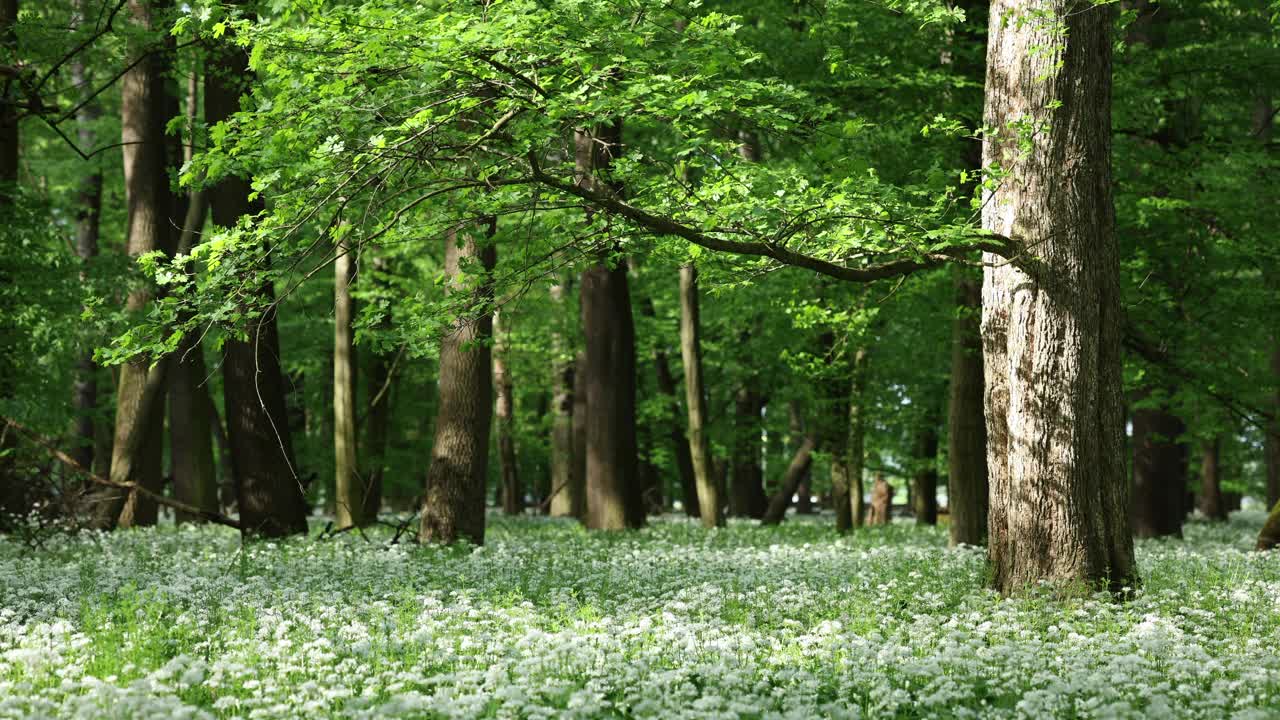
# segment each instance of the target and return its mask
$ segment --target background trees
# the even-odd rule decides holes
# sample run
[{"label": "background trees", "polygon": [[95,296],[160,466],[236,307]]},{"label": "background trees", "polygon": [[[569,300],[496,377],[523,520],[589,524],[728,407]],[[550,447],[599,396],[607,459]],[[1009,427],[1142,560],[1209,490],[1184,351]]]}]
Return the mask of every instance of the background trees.
[{"label": "background trees", "polygon": [[[25,250],[3,255],[7,302],[32,310],[4,319],[6,336],[45,338],[42,379],[28,383],[15,355],[3,411],[92,458],[120,457],[112,476],[207,507],[235,505],[247,532],[275,536],[305,531],[308,508],[335,509],[339,527],[422,505],[422,539],[481,541],[486,492],[501,485],[505,507],[580,518],[593,528],[636,528],[648,511],[679,506],[713,528],[728,515],[779,520],[788,506],[830,508],[841,531],[860,527],[873,476],[880,473],[919,522],[948,522],[954,543],[990,543],[1001,589],[1044,578],[1120,582],[1133,571],[1126,530],[1177,535],[1197,490],[1204,513],[1217,518],[1236,492],[1262,497],[1275,392],[1273,328],[1260,321],[1273,301],[1275,207],[1252,201],[1275,183],[1269,16],[1260,3],[1125,5],[1120,13],[1086,4],[916,3],[676,3],[653,8],[628,2],[242,4],[58,1],[4,14],[6,127],[9,231]],[[56,481],[65,475],[29,450],[8,453],[6,489],[31,473]],[[497,366],[489,322],[502,318]],[[1104,55],[1117,39],[1121,60],[1109,66]],[[235,492],[211,496],[214,475]],[[98,504],[106,526],[121,512]],[[114,441],[94,435],[114,419]]]}]

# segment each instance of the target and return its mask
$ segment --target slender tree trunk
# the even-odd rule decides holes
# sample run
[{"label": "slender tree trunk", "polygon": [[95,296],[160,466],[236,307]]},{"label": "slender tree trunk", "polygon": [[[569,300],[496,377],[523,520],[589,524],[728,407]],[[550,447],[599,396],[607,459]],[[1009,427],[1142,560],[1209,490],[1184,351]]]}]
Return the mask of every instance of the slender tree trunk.
[{"label": "slender tree trunk", "polygon": [[498,433],[498,450],[504,513],[511,515],[521,515],[524,511],[524,493],[519,477],[515,441],[515,414],[513,381],[506,360],[508,349],[505,328],[501,327],[501,311],[495,311],[494,318],[495,349],[493,359],[493,378],[496,391],[496,404],[495,409]]},{"label": "slender tree trunk", "polygon": [[763,469],[761,465],[761,414],[764,404],[763,395],[749,387],[743,387],[738,390],[735,400],[735,446],[730,473],[729,514],[738,517],[761,518],[768,504],[763,485]]},{"label": "slender tree trunk", "polygon": [[[462,540],[478,545],[484,544],[485,504],[490,429],[493,411],[492,352],[489,344],[493,336],[493,317],[491,311],[482,307],[492,300],[492,271],[496,263],[496,249],[491,242],[496,223],[491,219],[484,228],[475,228],[488,236],[477,242],[476,233],[451,231],[446,238],[445,271],[450,279],[449,293],[464,292],[470,287],[472,317],[458,317],[452,332],[441,341],[439,367],[439,399],[425,501],[421,515],[419,539],[424,542],[449,544]],[[463,272],[471,262],[478,262],[483,278],[466,277]]]},{"label": "slender tree trunk", "polygon": [[1182,536],[1182,526],[1186,510],[1188,452],[1183,437],[1186,431],[1185,423],[1165,406],[1136,409],[1133,414],[1133,466],[1132,519],[1134,536],[1141,537]]},{"label": "slender tree trunk", "polygon": [[680,333],[688,422],[688,440],[693,467],[702,525],[709,528],[724,525],[723,509],[718,486],[714,478],[709,441],[706,434],[707,418],[707,407],[702,368],[700,315],[696,266],[687,265],[680,267],[680,290],[681,310]]},{"label": "slender tree trunk", "polygon": [[1226,520],[1228,515],[1221,491],[1220,458],[1221,436],[1216,436],[1202,444],[1201,483],[1199,498],[1199,508],[1202,514],[1208,519],[1218,521]]},{"label": "slender tree trunk", "polygon": [[[611,268],[607,251],[583,274],[581,284],[582,317],[586,349],[587,437],[586,481],[587,499],[587,526],[593,529],[618,530],[643,526],[645,515],[639,479],[636,434],[636,375],[635,338],[626,262],[619,262]],[[621,144],[621,121],[576,134],[576,161],[579,183],[594,190],[615,193],[620,190],[598,176],[607,171]]]},{"label": "slender tree trunk", "polygon": [[[77,359],[73,393],[76,445],[71,456],[84,467],[93,468],[97,439],[96,416],[98,401],[97,366],[93,359],[93,350],[89,347]],[[94,159],[90,164],[90,169],[81,180],[77,200],[76,237],[76,252],[84,267],[81,272],[82,281],[88,281],[87,267],[98,254],[102,199],[103,177],[101,163]],[[89,101],[76,113],[77,141],[82,148],[94,147],[96,136],[94,127],[101,115],[101,108],[98,103]],[[78,57],[70,63],[71,79],[82,101],[87,101],[92,91],[89,87],[90,75],[83,60]],[[76,0],[74,6],[76,28],[84,25],[84,0]]]},{"label": "slender tree trunk", "polygon": [[792,498],[800,488],[802,480],[810,471],[812,463],[812,455],[816,445],[811,437],[802,437],[784,476],[778,492],[771,497],[766,511],[761,520],[761,524],[767,526],[780,524],[785,518],[786,511],[792,502]]},{"label": "slender tree trunk", "polygon": [[[127,212],[127,252],[132,258],[157,250],[173,252],[171,226],[175,218],[175,202],[168,185],[165,130],[167,99],[165,75],[170,65],[170,52],[153,52],[146,42],[136,40],[130,55],[142,58],[122,79],[122,135]],[[165,403],[163,386],[150,394],[145,391],[149,373],[147,359],[122,365],[119,376],[111,477],[134,482],[155,493],[162,492],[162,457]],[[107,491],[100,505],[100,527],[155,525],[158,509],[154,502],[139,494]],[[133,24],[150,32],[158,29],[155,14],[167,7],[159,2],[128,0],[128,12]],[[125,308],[132,313],[141,313],[154,298],[154,288],[140,285],[129,292]]]},{"label": "slender tree trunk", "polygon": [[[210,410],[211,402],[207,385],[208,377],[203,351],[197,335],[186,335],[169,361],[168,393],[170,426],[170,451],[174,498],[205,511],[216,512],[219,507],[213,448],[213,428],[216,418]],[[208,209],[205,193],[198,192],[191,195],[176,249],[178,254],[189,254],[197,241]],[[204,516],[175,511],[177,522],[204,522]]]},{"label": "slender tree trunk", "polygon": [[[278,537],[307,532],[307,507],[296,464],[285,400],[285,379],[280,366],[280,348],[275,311],[271,308],[252,317],[246,324],[243,337],[228,337],[222,358],[226,429],[243,535],[250,537]],[[205,86],[205,119],[211,127],[235,113],[251,79],[246,51],[229,43],[210,53]],[[251,189],[246,178],[225,177],[208,190],[213,224],[224,227],[234,226],[241,216],[257,211],[261,204],[249,200]],[[253,291],[261,307],[273,308],[274,286],[266,280]]]},{"label": "slender tree trunk", "polygon": [[953,321],[950,390],[948,417],[948,479],[949,531],[951,545],[981,545],[986,542],[988,513],[987,437],[983,403],[984,387],[983,359],[980,329],[981,305],[981,290],[979,284],[966,269],[957,266],[953,273],[957,315]]},{"label": "slender tree trunk", "polygon": [[354,248],[347,239],[338,240],[334,265],[334,322],[333,365],[333,431],[335,482],[334,488],[335,524],[340,528],[365,525],[369,520],[364,514],[366,503],[364,482],[360,475],[356,402],[358,354],[354,345],[353,325],[356,309],[352,290],[356,281]]},{"label": "slender tree trunk", "polygon": [[[1270,363],[1272,390],[1272,409],[1273,417],[1267,425],[1264,446],[1266,473],[1266,495],[1268,508],[1280,503],[1280,327],[1272,316],[1272,325]],[[1252,135],[1262,144],[1270,143],[1275,115],[1270,97],[1263,96],[1255,99]],[[1274,297],[1280,294],[1280,267],[1271,266],[1264,278]]]},{"label": "slender tree trunk", "polygon": [[863,476],[865,467],[866,387],[867,363],[868,352],[866,347],[859,347],[854,351],[851,372],[852,385],[850,397],[848,423],[849,422],[845,472],[848,482],[849,521],[852,529],[863,527],[865,515],[864,497],[865,491]]},{"label": "slender tree trunk", "polygon": [[914,452],[917,465],[912,481],[912,507],[917,525],[936,525],[938,513],[937,498],[937,456],[939,443],[938,430],[939,419],[935,414],[937,407],[937,399],[929,398],[924,401],[932,406],[917,428],[914,443]]},{"label": "slender tree trunk", "polygon": [[[394,374],[394,361],[386,354],[375,349],[367,354],[367,360],[360,363],[365,375],[367,401],[363,421],[356,420],[361,432],[358,448],[359,476],[362,481],[363,517],[366,523],[376,521],[382,505],[384,478],[386,469],[392,398],[399,376]],[[373,276],[366,276],[366,282],[383,283],[388,267],[384,258],[373,257],[369,264],[374,270]],[[390,327],[391,319],[385,316],[382,321],[384,327]]]},{"label": "slender tree trunk", "polygon": [[[653,358],[658,389],[660,393],[668,398],[667,429],[680,486],[685,513],[690,517],[701,517],[691,450],[687,438],[680,428],[678,419],[680,415],[679,403],[676,394],[676,384],[665,349],[659,345],[655,346]],[[656,314],[651,299],[646,297],[641,311],[647,316],[655,318]]]},{"label": "slender tree trunk", "polygon": [[[985,125],[999,131],[984,136],[984,165],[1000,165],[1007,173],[998,187],[984,191],[983,227],[1007,237],[1028,251],[1015,262],[988,255],[984,275],[983,324],[989,471],[991,486],[989,555],[994,586],[1005,594],[1044,581],[1068,591],[1106,585],[1115,591],[1137,581],[1124,472],[1123,402],[1121,382],[1119,267],[1111,194],[1110,149],[1112,18],[1111,7],[1073,0],[996,0],[991,3]],[[1016,128],[1030,124],[1037,129],[1025,152]]]},{"label": "slender tree trunk", "polygon": [[580,493],[576,495],[570,505],[571,515],[579,519],[585,524],[587,512],[587,491],[586,487],[587,459],[587,424],[588,420],[586,378],[586,355],[584,350],[574,357],[572,431],[572,485]]},{"label": "slender tree trunk", "polygon": [[[552,336],[553,359],[552,420],[550,489],[551,495],[549,513],[553,516],[583,519],[585,515],[585,499],[584,474],[575,472],[574,426],[578,398],[575,392],[575,366],[565,331],[557,323]],[[557,319],[567,316],[563,311],[572,282],[568,274],[559,278],[549,291],[553,305],[560,310],[554,314]]]},{"label": "slender tree trunk", "polygon": [[872,489],[869,515],[867,521],[867,525],[880,526],[890,524],[892,520],[893,499],[895,492],[894,487],[887,482],[882,473],[877,473]]}]

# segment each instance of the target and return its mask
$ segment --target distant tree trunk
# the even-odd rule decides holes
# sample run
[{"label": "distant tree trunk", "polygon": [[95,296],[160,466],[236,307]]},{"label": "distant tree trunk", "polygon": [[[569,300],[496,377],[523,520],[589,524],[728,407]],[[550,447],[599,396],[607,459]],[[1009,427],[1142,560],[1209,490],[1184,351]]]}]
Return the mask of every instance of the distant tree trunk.
[{"label": "distant tree trunk", "polygon": [[[558,517],[574,517],[582,520],[585,516],[585,500],[584,473],[576,472],[574,440],[575,412],[578,400],[575,391],[576,372],[566,333],[557,325],[552,335],[553,365],[551,463],[550,493],[550,515]],[[570,276],[564,274],[550,290],[552,303],[559,310],[556,314],[557,319],[565,316],[563,310],[572,281]],[[585,403],[585,395],[581,400]]]},{"label": "distant tree trunk", "polygon": [[848,423],[848,438],[845,456],[846,465],[845,472],[848,482],[849,521],[852,529],[863,527],[865,515],[864,493],[866,406],[867,347],[859,347],[854,352],[851,373],[852,386],[850,396]]},{"label": "distant tree trunk", "polygon": [[[217,511],[219,504],[213,449],[213,424],[216,419],[209,409],[211,402],[207,385],[208,375],[198,335],[189,334],[183,338],[170,360],[168,384],[170,428],[170,455],[175,499],[207,511]],[[195,245],[208,210],[205,193],[198,192],[191,195],[175,252],[188,255]],[[176,522],[205,522],[200,515],[175,512]]]},{"label": "distant tree trunk", "polygon": [[[988,547],[994,587],[1006,594],[1043,581],[1067,590],[1104,585],[1115,591],[1138,580],[1129,521],[1124,455],[1119,266],[1111,193],[1110,155],[1112,8],[1069,0],[994,0],[990,12],[985,126],[999,130],[984,135],[984,165],[999,165],[1007,174],[998,186],[984,191],[983,227],[1027,246],[1015,263],[988,253],[983,296],[983,333],[991,504]],[[1029,153],[1015,128],[1028,125],[1036,128]]]},{"label": "distant tree trunk", "polygon": [[[842,534],[861,524],[861,508],[863,453],[861,417],[861,378],[866,352],[864,348],[858,347],[848,352],[847,369],[842,365],[841,371],[825,381],[824,413],[825,417],[821,424],[823,439],[820,445],[830,456],[832,505],[834,509],[836,530]],[[827,352],[830,357],[834,351],[834,336]],[[854,493],[856,493],[858,507],[856,521]]]},{"label": "distant tree trunk", "polygon": [[706,393],[703,383],[701,352],[701,336],[697,273],[696,266],[687,265],[680,267],[680,290],[681,310],[680,333],[688,423],[688,440],[693,466],[702,526],[710,528],[724,525],[723,509],[718,486],[714,477],[709,441],[706,434],[707,418]]},{"label": "distant tree trunk", "polygon": [[[679,424],[680,409],[676,393],[676,384],[669,362],[666,350],[660,344],[655,346],[653,357],[658,390],[668,398],[667,429],[680,486],[685,513],[690,517],[701,517],[701,511],[698,500],[694,468],[689,443]],[[652,317],[656,315],[651,299],[646,298],[641,311],[646,315]]]},{"label": "distant tree trunk", "polygon": [[506,362],[508,348],[505,329],[501,324],[501,311],[494,311],[495,350],[493,356],[493,378],[496,395],[495,409],[498,433],[498,449],[504,514],[519,515],[524,513],[524,492],[519,478],[516,452],[514,427],[515,419],[513,380]]},{"label": "distant tree trunk", "polygon": [[482,230],[488,237],[478,243],[473,232],[450,231],[446,237],[445,272],[450,279],[449,293],[463,292],[469,283],[462,270],[468,262],[478,262],[484,276],[478,283],[470,279],[472,298],[468,305],[475,317],[458,317],[449,335],[441,341],[439,367],[439,399],[425,501],[421,515],[419,539],[424,542],[449,544],[462,540],[478,545],[483,544],[485,529],[485,502],[490,432],[493,410],[491,339],[493,335],[493,312],[481,306],[491,301],[493,289],[491,273],[496,264],[496,249],[491,242],[496,223],[492,218]]},{"label": "distant tree trunk", "polygon": [[[230,336],[225,342],[222,362],[226,429],[243,535],[247,537],[278,537],[307,532],[307,508],[296,465],[285,401],[285,379],[280,366],[280,346],[274,309],[267,310],[247,320],[244,339]],[[250,81],[247,51],[229,42],[209,54],[205,86],[205,113],[207,122],[211,127],[239,110],[239,100]],[[243,215],[259,211],[261,204],[249,200],[251,189],[246,178],[225,177],[208,190],[212,223],[222,227],[233,227]],[[272,282],[264,281],[253,291],[259,303],[273,309],[274,289]]]},{"label": "distant tree trunk", "polygon": [[1183,436],[1187,430],[1185,424],[1164,405],[1157,407],[1136,409],[1133,414],[1133,472],[1132,511],[1133,533],[1138,537],[1182,536],[1182,526],[1186,512],[1188,451]]},{"label": "distant tree trunk", "polygon": [[802,438],[782,480],[779,490],[771,497],[766,511],[761,520],[761,524],[767,526],[780,524],[785,518],[785,514],[800,486],[801,480],[810,472],[815,444],[811,437]]},{"label": "distant tree trunk", "polygon": [[334,265],[334,336],[332,361],[333,367],[333,390],[332,394],[335,483],[334,487],[335,523],[338,528],[365,525],[369,520],[365,515],[365,484],[360,475],[356,402],[357,352],[354,346],[353,327],[356,311],[352,289],[356,279],[354,254],[356,250],[347,239],[337,241]]},{"label": "distant tree trunk", "polygon": [[1266,473],[1266,499],[1269,507],[1273,507],[1280,502],[1280,332],[1272,340],[1275,346],[1270,355],[1272,381],[1277,383],[1277,388],[1273,393],[1272,410],[1274,417],[1267,423],[1264,446]]},{"label": "distant tree trunk", "polygon": [[[10,77],[0,81],[0,196],[0,213],[7,215],[16,199],[19,177],[19,153],[20,143],[17,101],[21,90],[17,78]],[[7,425],[0,429],[0,522],[5,514],[22,514],[26,512],[24,484],[18,473],[12,454],[17,444],[16,435]],[[16,28],[18,13],[18,0],[0,0],[0,51],[16,55],[18,43]],[[17,349],[0,348],[0,400],[8,400],[16,393],[16,385],[13,374],[18,358],[10,353]],[[14,280],[0,273],[0,283],[10,283]]]},{"label": "distant tree trunk", "polygon": [[[388,355],[375,349],[367,353],[367,360],[360,363],[364,371],[367,396],[363,421],[357,420],[361,432],[358,447],[359,476],[362,482],[363,516],[366,522],[376,521],[382,505],[391,412],[391,400],[398,376],[393,376],[394,362]],[[382,282],[380,275],[387,271],[387,263],[383,258],[375,257],[368,264],[374,271],[372,277],[366,276],[366,282]],[[384,317],[383,326],[390,326],[390,318]]]},{"label": "distant tree trunk", "polygon": [[[73,403],[75,414],[75,430],[76,446],[71,454],[83,467],[93,468],[97,440],[96,415],[98,403],[97,368],[91,348],[82,353],[76,364]],[[102,201],[103,177],[101,162],[94,158],[80,184],[77,200],[76,235],[76,252],[85,267],[98,255]],[[82,148],[94,147],[96,140],[94,126],[101,115],[101,106],[90,99],[90,75],[82,58],[78,56],[70,65],[72,84],[79,89],[79,98],[86,104],[76,113],[77,141]],[[74,2],[75,24],[78,29],[84,24],[84,0]],[[88,281],[88,274],[82,269],[81,280]]]},{"label": "distant tree trunk", "polygon": [[[131,258],[157,250],[173,252],[171,228],[175,215],[174,199],[168,185],[165,132],[167,96],[165,75],[170,67],[170,51],[156,52],[145,43],[136,40],[130,54],[142,59],[123,76],[121,102],[122,144],[128,213],[127,251]],[[120,367],[111,476],[130,480],[155,493],[162,492],[162,459],[164,420],[164,389],[160,386],[150,398],[146,392],[149,361],[144,359]],[[112,499],[101,502],[100,526],[110,527],[116,524],[126,527],[156,524],[158,506],[139,494],[110,491],[103,493]],[[166,5],[145,0],[128,0],[128,12],[135,26],[151,31],[159,29],[153,14]],[[130,290],[125,307],[131,313],[141,313],[154,297],[154,289],[147,285]],[[126,479],[118,468],[129,467],[130,473]],[[143,442],[132,441],[141,434]]]},{"label": "distant tree trunk", "polygon": [[980,331],[981,291],[979,284],[965,268],[956,267],[953,274],[957,313],[952,326],[952,346],[949,408],[948,413],[948,492],[950,545],[981,545],[986,542],[988,513],[987,442],[983,403],[984,385],[982,348]]},{"label": "distant tree trunk", "polygon": [[763,469],[761,465],[761,412],[764,406],[763,396],[755,389],[744,386],[737,391],[735,402],[735,444],[730,473],[729,514],[736,517],[761,518],[768,504],[763,485]]},{"label": "distant tree trunk", "polygon": [[890,524],[892,517],[892,503],[895,490],[885,479],[882,473],[877,473],[872,489],[869,515],[866,524],[874,526]]},{"label": "distant tree trunk", "polygon": [[[636,376],[635,337],[626,262],[619,262],[611,268],[607,251],[583,273],[581,284],[582,318],[586,350],[587,436],[586,484],[587,494],[587,526],[593,529],[618,530],[643,526],[645,515],[639,479],[636,434]],[[578,183],[597,191],[615,193],[619,190],[598,176],[607,171],[621,144],[621,121],[575,134]]]},{"label": "distant tree trunk", "polygon": [[938,512],[937,501],[937,455],[939,442],[938,429],[939,419],[935,413],[940,410],[937,399],[928,397],[924,402],[929,407],[916,430],[914,441],[914,453],[917,466],[912,479],[912,507],[917,525],[936,525]]},{"label": "distant tree trunk", "polygon": [[1216,436],[1202,444],[1201,483],[1199,498],[1199,509],[1206,518],[1219,521],[1227,519],[1228,513],[1222,496],[1220,472],[1220,458],[1221,436]]},{"label": "distant tree trunk", "polygon": [[[796,498],[795,502],[797,514],[810,514],[814,513],[810,484],[812,472],[811,464],[805,466],[798,482],[795,492]],[[808,437],[803,417],[800,412],[798,403],[794,401],[788,404],[791,440],[797,447],[803,444]],[[815,438],[815,448],[817,442]]]},{"label": "distant tree trunk", "polygon": [[586,355],[584,350],[574,357],[572,430],[572,445],[573,449],[572,460],[573,486],[581,492],[570,505],[573,517],[578,517],[585,525],[587,509],[586,473],[587,463],[587,424],[588,420],[586,380]]}]

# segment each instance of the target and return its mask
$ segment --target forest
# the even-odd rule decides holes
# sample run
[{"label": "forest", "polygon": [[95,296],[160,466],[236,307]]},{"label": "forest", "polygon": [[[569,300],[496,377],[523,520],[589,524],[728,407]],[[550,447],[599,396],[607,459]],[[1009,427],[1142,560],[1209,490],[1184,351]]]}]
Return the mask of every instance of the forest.
[{"label": "forest", "polygon": [[0,718],[1269,718],[1280,713],[1280,367],[1280,0],[0,0]]}]

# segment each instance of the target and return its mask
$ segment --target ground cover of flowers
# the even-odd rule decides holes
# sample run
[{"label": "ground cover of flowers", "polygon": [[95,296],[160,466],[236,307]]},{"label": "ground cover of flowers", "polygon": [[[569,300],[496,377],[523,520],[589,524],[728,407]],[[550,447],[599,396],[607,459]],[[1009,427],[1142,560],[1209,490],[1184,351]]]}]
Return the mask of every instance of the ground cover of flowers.
[{"label": "ground cover of flowers", "polygon": [[984,589],[982,552],[946,549],[943,532],[900,525],[838,538],[827,519],[802,520],[771,530],[740,523],[710,534],[682,520],[662,521],[629,536],[588,534],[568,522],[493,519],[484,549],[389,546],[384,536],[299,540],[240,549],[236,534],[217,528],[166,528],[59,539],[38,552],[0,539],[0,718],[646,717],[650,718],[785,717],[1280,718],[1280,555],[1248,552],[1261,515],[1240,514],[1227,526],[1190,525],[1185,540],[1138,544],[1145,585],[1133,601],[1001,598]]}]

